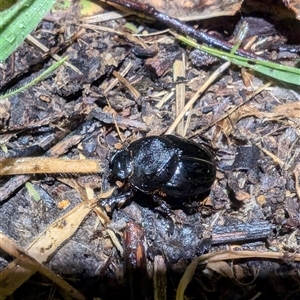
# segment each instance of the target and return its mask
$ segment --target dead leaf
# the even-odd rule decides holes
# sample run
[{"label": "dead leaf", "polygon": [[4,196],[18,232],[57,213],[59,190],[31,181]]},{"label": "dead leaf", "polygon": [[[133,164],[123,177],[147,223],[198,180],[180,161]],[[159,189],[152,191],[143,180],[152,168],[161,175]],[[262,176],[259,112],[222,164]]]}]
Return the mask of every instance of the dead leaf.
[{"label": "dead leaf", "polygon": [[249,193],[245,192],[241,190],[239,191],[237,191],[235,195],[236,199],[239,201],[245,201],[250,199],[250,197]]},{"label": "dead leaf", "polygon": [[210,0],[194,1],[188,0],[182,1],[178,0],[174,1],[166,0],[168,1],[162,1],[152,0],[148,1],[144,0],[140,0],[139,2],[146,4],[152,5],[158,10],[167,14],[175,18],[179,18],[181,20],[187,21],[205,19],[214,17],[235,15],[241,8],[243,0]]},{"label": "dead leaf", "polygon": [[273,113],[277,115],[286,117],[295,118],[300,118],[300,102],[291,102],[293,103],[288,103],[279,105],[274,108],[272,112]]},{"label": "dead leaf", "polygon": [[234,275],[231,267],[224,261],[220,261],[216,262],[209,262],[206,267],[212,270],[225,277],[230,278],[234,278]]},{"label": "dead leaf", "polygon": [[[183,21],[201,20],[206,19],[223,16],[232,16],[243,10],[242,4],[245,1],[241,0],[204,0],[200,1],[192,0],[188,0],[182,1],[178,0],[172,1],[168,0],[164,1],[152,0],[148,1],[144,0],[139,0],[140,3],[151,5],[160,11],[167,14],[172,17],[177,18]],[[293,13],[298,20],[300,19],[300,0],[281,0],[287,9],[284,8],[279,2],[271,3],[267,3],[263,1],[251,0],[247,2],[246,11],[267,11],[272,14],[281,17],[287,17],[292,18]]]},{"label": "dead leaf", "polygon": [[238,265],[234,265],[233,267],[235,276],[235,279],[239,280],[239,281],[243,279],[245,276],[244,271],[243,273],[243,269],[242,267]]},{"label": "dead leaf", "polygon": [[299,21],[300,19],[300,1],[298,0],[284,0],[282,1],[285,5],[285,6],[296,14],[296,17]]}]

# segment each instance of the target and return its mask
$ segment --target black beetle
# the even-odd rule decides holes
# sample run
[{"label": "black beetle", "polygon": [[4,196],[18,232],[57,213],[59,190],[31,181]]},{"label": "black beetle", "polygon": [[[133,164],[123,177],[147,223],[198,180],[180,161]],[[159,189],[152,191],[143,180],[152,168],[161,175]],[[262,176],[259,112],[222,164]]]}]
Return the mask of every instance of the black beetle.
[{"label": "black beetle", "polygon": [[143,192],[156,195],[165,195],[171,197],[176,197],[185,198],[197,196],[209,190],[215,180],[216,172],[216,167],[214,155],[207,145],[203,144],[197,144],[191,141],[171,135],[163,136],[151,136],[142,138],[131,143],[125,149],[117,151],[111,158],[110,163],[113,177],[121,181],[127,181],[132,187]]}]

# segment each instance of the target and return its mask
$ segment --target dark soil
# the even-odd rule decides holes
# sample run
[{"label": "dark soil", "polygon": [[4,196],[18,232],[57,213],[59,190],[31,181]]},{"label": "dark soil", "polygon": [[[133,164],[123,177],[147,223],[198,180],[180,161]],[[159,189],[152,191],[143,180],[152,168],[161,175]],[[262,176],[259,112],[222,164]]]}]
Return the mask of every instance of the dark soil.
[{"label": "dark soil", "polygon": [[[300,194],[297,184],[300,167],[300,111],[286,108],[300,101],[299,88],[276,82],[243,105],[248,95],[269,80],[231,65],[198,100],[191,111],[186,136],[199,143],[201,135],[209,140],[215,152],[218,165],[217,178],[210,192],[196,199],[189,199],[192,208],[188,210],[179,204],[172,206],[172,215],[166,215],[154,202],[151,196],[139,193],[121,208],[108,213],[111,223],[101,224],[95,211],[91,211],[71,238],[67,239],[47,261],[46,266],[61,276],[88,299],[127,299],[133,294],[136,299],[153,299],[152,277],[158,274],[166,280],[168,299],[174,299],[179,281],[191,261],[202,254],[226,250],[285,253],[285,259],[275,260],[257,257],[223,261],[218,265],[199,265],[186,291],[187,298],[193,299],[300,299],[300,264],[293,256],[299,252]],[[83,201],[82,195],[67,182],[73,177],[80,188],[92,188],[95,198],[115,185],[110,176],[108,159],[122,142],[120,135],[126,144],[143,136],[164,134],[175,119],[175,99],[173,94],[160,108],[155,107],[163,97],[175,89],[177,83],[185,83],[186,99],[190,99],[207,78],[222,62],[206,56],[199,62],[197,53],[179,43],[169,34],[147,36],[142,39],[156,51],[147,53],[151,58],[141,55],[135,42],[115,32],[125,32],[124,26],[127,21],[142,27],[150,33],[166,28],[133,16],[94,24],[94,28],[80,21],[78,8],[74,7],[71,15],[61,14],[49,14],[32,35],[52,51],[59,49],[58,55],[68,55],[70,63],[80,70],[82,75],[65,65],[50,76],[27,91],[0,102],[0,125],[1,157],[56,156],[78,159],[80,154],[100,161],[104,171],[99,174],[78,175],[76,168],[73,174],[55,174],[19,175],[0,178],[0,231],[25,249],[52,223]],[[46,57],[35,47],[25,42],[0,67],[0,80],[2,91],[14,89],[28,82],[53,63],[51,56]],[[267,33],[259,32],[256,41],[261,40],[259,47],[266,57],[286,62],[299,60],[300,25],[298,20],[282,20],[282,30],[278,30],[279,22],[268,17]],[[45,277],[36,272],[13,293],[12,299],[63,299],[63,294]],[[222,32],[218,21],[200,24],[224,39],[228,39],[236,25],[236,18],[222,18]],[[181,60],[183,54],[186,58],[186,77],[174,81],[172,67],[175,59]],[[131,63],[130,69],[124,77],[139,94],[135,94],[120,82],[110,88],[114,80],[113,71],[121,72]],[[23,184],[30,181],[41,197],[41,201],[35,201]],[[14,258],[2,250],[0,267],[3,271]],[[280,46],[289,44],[288,38],[293,41],[295,51],[280,51]],[[121,252],[111,240],[112,231],[125,252]],[[285,31],[289,26],[298,29],[291,38]],[[64,209],[59,208],[61,200],[69,200],[71,205]],[[138,250],[142,251],[142,265],[135,260]],[[158,261],[164,265],[157,273],[152,268]],[[73,43],[68,44],[69,38],[84,29]],[[238,108],[228,118],[224,113],[234,106]],[[96,25],[115,30],[114,33],[99,29]],[[258,16],[253,11],[249,25]],[[226,28],[231,31],[223,37]],[[114,194],[122,193],[120,188]],[[125,230],[129,231],[124,240]]]}]

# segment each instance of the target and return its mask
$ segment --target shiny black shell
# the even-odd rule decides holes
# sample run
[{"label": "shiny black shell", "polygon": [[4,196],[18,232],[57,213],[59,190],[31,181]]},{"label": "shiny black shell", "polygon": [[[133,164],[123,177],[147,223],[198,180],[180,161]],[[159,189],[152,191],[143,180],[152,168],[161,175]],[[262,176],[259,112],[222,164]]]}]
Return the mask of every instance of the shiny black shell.
[{"label": "shiny black shell", "polygon": [[153,136],[145,137],[131,143],[126,149],[116,152],[111,159],[110,163],[113,177],[122,181],[126,181],[135,188],[146,193],[152,193],[161,192],[171,197],[191,197],[196,196],[209,190],[215,180],[216,172],[216,167],[214,155],[207,145],[194,143],[194,142],[171,135]]}]

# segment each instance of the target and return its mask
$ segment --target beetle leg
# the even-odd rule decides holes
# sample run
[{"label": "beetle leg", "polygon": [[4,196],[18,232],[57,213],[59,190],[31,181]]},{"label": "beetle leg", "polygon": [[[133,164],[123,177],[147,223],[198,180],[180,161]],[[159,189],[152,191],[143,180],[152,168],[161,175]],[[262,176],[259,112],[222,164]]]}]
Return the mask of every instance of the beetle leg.
[{"label": "beetle leg", "polygon": [[194,204],[189,202],[184,202],[183,204],[183,208],[182,208],[185,213],[189,215],[197,212],[198,210],[198,204]]},{"label": "beetle leg", "polygon": [[117,207],[117,208],[121,208],[124,204],[126,202],[131,200],[131,199],[134,195],[133,190],[129,190],[120,195],[114,196],[107,199],[101,200],[99,203],[99,205],[105,208],[106,210],[111,211]]},{"label": "beetle leg", "polygon": [[166,214],[170,218],[175,215],[173,211],[172,211],[170,207],[164,199],[160,196],[156,194],[152,195],[154,201],[160,206],[154,209],[158,211],[158,212]]}]

